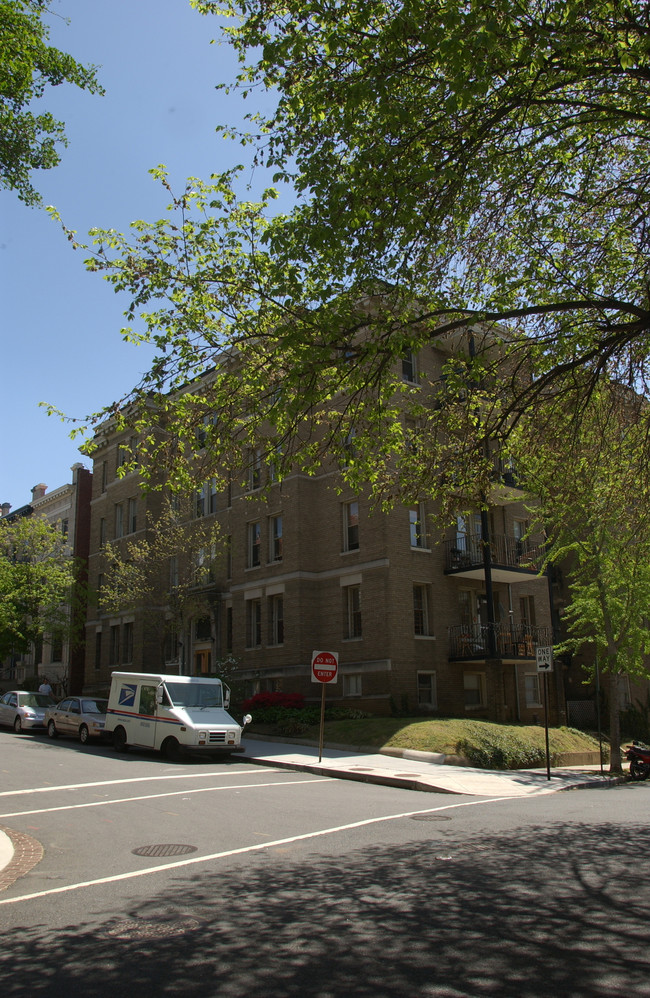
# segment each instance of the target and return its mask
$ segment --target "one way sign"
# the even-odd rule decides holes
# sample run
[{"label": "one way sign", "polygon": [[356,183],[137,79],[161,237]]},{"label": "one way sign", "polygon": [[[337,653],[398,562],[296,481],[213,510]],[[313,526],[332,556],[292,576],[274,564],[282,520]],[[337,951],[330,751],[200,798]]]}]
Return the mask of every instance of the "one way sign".
[{"label": "one way sign", "polygon": [[536,649],[536,661],[538,674],[540,672],[551,672],[553,669],[553,650],[552,646],[538,646]]}]

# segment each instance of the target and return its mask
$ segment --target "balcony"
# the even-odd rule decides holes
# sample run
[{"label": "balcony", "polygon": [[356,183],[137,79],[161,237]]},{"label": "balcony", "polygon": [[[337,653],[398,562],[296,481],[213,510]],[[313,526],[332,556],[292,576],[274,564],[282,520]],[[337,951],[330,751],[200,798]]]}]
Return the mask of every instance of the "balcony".
[{"label": "balcony", "polygon": [[494,649],[490,649],[490,625],[474,624],[469,626],[455,625],[448,628],[450,661],[484,661],[488,658],[499,658],[506,662],[535,661],[537,646],[549,646],[553,644],[552,630],[524,623],[508,625],[498,624],[493,625]]},{"label": "balcony", "polygon": [[[502,535],[497,535],[490,540],[491,564],[491,574],[494,582],[511,584],[523,581],[523,577],[539,574],[544,561],[545,552],[543,547],[532,542]],[[466,534],[444,542],[445,556],[445,574],[456,575],[467,579],[484,580],[483,544],[480,537]]]}]

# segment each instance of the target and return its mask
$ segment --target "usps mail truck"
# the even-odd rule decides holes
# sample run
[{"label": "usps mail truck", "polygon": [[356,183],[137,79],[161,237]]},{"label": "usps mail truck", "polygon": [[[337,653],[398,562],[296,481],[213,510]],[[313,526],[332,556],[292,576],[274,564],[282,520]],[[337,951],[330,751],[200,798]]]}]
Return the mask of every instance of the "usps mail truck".
[{"label": "usps mail truck", "polygon": [[112,734],[113,744],[118,751],[126,751],[129,746],[159,750],[174,761],[187,752],[218,755],[245,751],[240,742],[243,727],[253,719],[247,714],[240,726],[227,711],[229,704],[229,689],[216,678],[140,673],[113,672],[106,717],[105,731]]}]

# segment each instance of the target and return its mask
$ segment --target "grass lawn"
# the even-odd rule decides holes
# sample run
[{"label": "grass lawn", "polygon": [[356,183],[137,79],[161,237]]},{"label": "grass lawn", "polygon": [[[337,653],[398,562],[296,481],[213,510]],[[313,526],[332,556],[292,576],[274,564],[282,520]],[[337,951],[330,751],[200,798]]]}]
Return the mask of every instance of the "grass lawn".
[{"label": "grass lawn", "polygon": [[[336,744],[359,748],[398,748],[464,756],[475,766],[510,769],[545,765],[545,730],[540,726],[506,725],[477,720],[375,717],[362,719],[325,721],[324,739],[326,744]],[[588,734],[569,728],[550,728],[549,735],[551,761],[561,753],[598,752],[598,740]],[[319,725],[310,725],[300,736],[315,741],[319,736]],[[268,733],[272,733],[270,726],[263,726]],[[274,733],[281,733],[279,727]]]}]

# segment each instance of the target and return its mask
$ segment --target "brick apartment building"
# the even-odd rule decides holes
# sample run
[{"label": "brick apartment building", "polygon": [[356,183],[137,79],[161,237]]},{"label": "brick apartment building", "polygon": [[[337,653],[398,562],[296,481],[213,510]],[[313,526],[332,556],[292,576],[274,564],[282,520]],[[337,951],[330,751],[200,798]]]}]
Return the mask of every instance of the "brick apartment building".
[{"label": "brick apartment building", "polygon": [[[192,499],[192,515],[218,523],[221,539],[208,558],[184,545],[160,572],[158,586],[147,603],[110,615],[90,606],[86,632],[85,691],[106,691],[113,668],[198,674],[218,670],[223,660],[232,657],[248,693],[278,688],[316,698],[320,691],[309,681],[312,651],[325,649],[339,652],[339,683],[328,689],[328,702],[357,706],[377,714],[416,712],[531,722],[543,718],[542,689],[535,662],[535,646],[553,644],[548,579],[538,576],[542,550],[529,534],[524,506],[505,497],[513,492],[495,486],[489,512],[461,518],[444,536],[433,527],[433,507],[428,501],[373,514],[368,496],[346,488],[336,467],[324,467],[312,477],[295,471],[279,482],[271,481],[272,470],[252,462],[246,481],[221,492],[209,483]],[[102,548],[107,541],[125,542],[147,536],[149,517],[159,517],[164,499],[159,491],[142,492],[137,469],[123,475],[126,454],[136,441],[107,422],[99,430],[95,442],[89,571],[90,585],[99,588],[108,569]],[[196,612],[173,615],[170,596],[180,566],[198,558],[201,563],[195,586]],[[428,347],[402,367],[405,379],[417,383],[419,373],[435,379],[447,356],[443,345]],[[565,722],[560,671],[550,677],[551,721]]]}]

